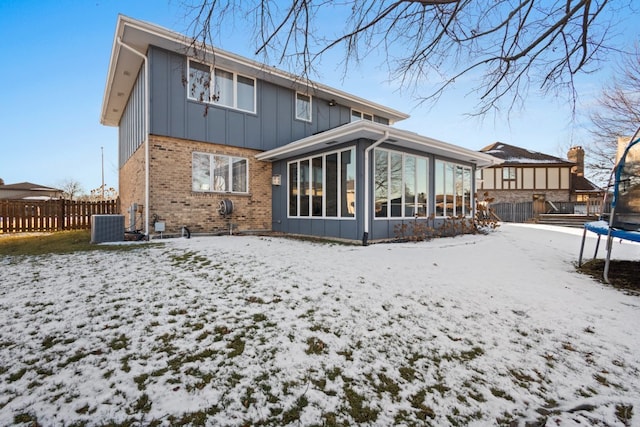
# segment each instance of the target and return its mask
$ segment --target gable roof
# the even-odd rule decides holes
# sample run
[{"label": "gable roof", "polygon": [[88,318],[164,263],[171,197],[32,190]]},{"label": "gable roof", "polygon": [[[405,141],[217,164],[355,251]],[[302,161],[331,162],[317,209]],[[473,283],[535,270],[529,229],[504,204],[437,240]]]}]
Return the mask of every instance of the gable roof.
[{"label": "gable roof", "polygon": [[604,191],[604,190],[596,185],[584,176],[580,175],[573,174],[571,182],[571,187],[572,185],[571,191],[577,193],[600,193]]},{"label": "gable roof", "polygon": [[516,165],[546,165],[553,164],[571,166],[576,164],[570,161],[531,150],[499,142],[496,142],[481,149],[481,152],[497,157],[504,160],[503,166]]},{"label": "gable roof", "polygon": [[420,135],[414,132],[408,131],[377,123],[364,120],[359,120],[295,141],[284,146],[260,153],[255,156],[258,160],[271,161],[281,160],[305,155],[325,148],[332,145],[349,142],[359,139],[378,140],[386,136],[386,144],[436,155],[468,163],[473,163],[480,168],[497,165],[503,162],[499,159],[488,154],[472,150]]},{"label": "gable roof", "polygon": [[58,192],[62,192],[62,190],[54,188],[36,184],[28,182],[23,182],[19,183],[4,185],[0,185],[0,190],[5,190],[26,191],[43,191]]},{"label": "gable roof", "polygon": [[0,199],[15,199],[46,200],[61,196],[62,190],[28,182],[21,182],[19,183],[4,185],[0,185]]},{"label": "gable roof", "polygon": [[[191,38],[159,26],[125,16],[119,14],[111,54],[100,119],[101,124],[112,126],[118,126],[128,99],[149,46],[155,46],[185,55],[191,50]],[[209,46],[204,54],[206,60],[218,66],[279,85],[327,99],[331,99],[341,104],[389,119],[391,124],[409,117],[409,115],[322,84],[306,80],[301,77],[223,50]],[[129,46],[138,53],[133,52],[121,44]]]}]

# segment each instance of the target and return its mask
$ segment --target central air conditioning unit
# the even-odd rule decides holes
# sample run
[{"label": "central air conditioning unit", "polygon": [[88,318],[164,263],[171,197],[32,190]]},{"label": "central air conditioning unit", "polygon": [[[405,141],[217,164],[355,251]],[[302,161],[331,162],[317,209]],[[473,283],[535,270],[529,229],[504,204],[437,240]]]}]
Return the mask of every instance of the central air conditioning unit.
[{"label": "central air conditioning unit", "polygon": [[123,215],[96,214],[91,216],[91,243],[118,242],[124,241],[124,233],[125,229],[124,224],[125,220]]}]

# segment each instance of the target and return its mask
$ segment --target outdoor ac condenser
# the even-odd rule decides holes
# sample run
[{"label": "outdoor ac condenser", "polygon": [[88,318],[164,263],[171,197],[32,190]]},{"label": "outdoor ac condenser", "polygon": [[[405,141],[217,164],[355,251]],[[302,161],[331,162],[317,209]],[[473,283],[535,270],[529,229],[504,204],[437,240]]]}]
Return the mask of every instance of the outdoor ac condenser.
[{"label": "outdoor ac condenser", "polygon": [[124,241],[124,215],[106,214],[102,214],[98,215],[92,215],[91,232],[91,243],[116,242]]}]

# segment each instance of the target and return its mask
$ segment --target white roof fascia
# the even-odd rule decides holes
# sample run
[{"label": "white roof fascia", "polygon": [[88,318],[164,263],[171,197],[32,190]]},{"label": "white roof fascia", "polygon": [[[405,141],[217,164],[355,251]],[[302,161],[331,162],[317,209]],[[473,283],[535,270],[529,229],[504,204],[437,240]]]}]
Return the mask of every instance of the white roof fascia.
[{"label": "white roof fascia", "polygon": [[[287,72],[224,50],[208,46],[204,56],[224,68],[226,66],[234,71],[243,72],[264,80],[288,87],[309,94],[335,100],[339,104],[349,106],[390,119],[391,123],[406,119],[409,115],[388,107],[367,100],[320,83],[304,79],[299,76]],[[112,93],[113,87],[121,77],[116,72],[123,55],[122,50],[117,42],[118,36],[126,44],[134,47],[144,55],[148,49],[149,45],[154,45],[186,56],[191,45],[191,38],[162,27],[122,15],[119,15],[113,44],[103,102],[101,117],[101,123],[114,126],[118,125],[122,110],[114,112],[111,105],[113,98]],[[125,96],[128,99],[132,84]],[[136,57],[135,61],[141,64],[141,59]],[[126,31],[127,27],[134,31]],[[140,65],[131,67],[138,69]]]},{"label": "white roof fascia", "polygon": [[428,154],[434,154],[444,158],[448,158],[468,163],[474,163],[479,169],[500,164],[502,160],[487,154],[471,150],[417,134],[409,131],[397,129],[386,125],[360,120],[314,135],[298,140],[286,145],[255,155],[256,159],[266,161],[274,161],[303,155],[337,143],[347,142],[357,139],[363,138],[375,140],[383,136],[386,130],[390,133],[385,143],[399,147],[411,149]]},{"label": "white roof fascia", "polygon": [[[327,145],[328,143],[333,145],[333,141],[345,142],[362,137],[358,135],[359,131],[365,130],[363,124],[368,123],[362,120],[350,123],[292,142],[288,144],[256,155],[257,160],[265,160],[270,161],[277,160],[295,155],[300,152],[304,153],[312,151],[322,144]],[[370,138],[377,139],[381,134],[375,131]],[[338,141],[343,138],[345,141]]]}]

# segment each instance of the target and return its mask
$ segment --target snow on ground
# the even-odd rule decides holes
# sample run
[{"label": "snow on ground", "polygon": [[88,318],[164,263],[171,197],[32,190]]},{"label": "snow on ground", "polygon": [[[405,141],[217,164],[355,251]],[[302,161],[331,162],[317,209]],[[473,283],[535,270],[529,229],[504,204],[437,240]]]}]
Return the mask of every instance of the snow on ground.
[{"label": "snow on ground", "polygon": [[[366,247],[307,242],[280,238],[227,236],[164,240],[162,245],[142,245],[133,250],[30,257],[0,257],[0,424],[174,425],[206,423],[210,425],[504,425],[534,422],[549,425],[640,425],[640,298],[608,287],[575,272],[581,232],[558,227],[505,225],[494,233],[439,239],[421,243],[379,244]],[[614,258],[640,259],[640,245],[616,241]],[[589,237],[586,253],[591,255],[595,240]]]}]

